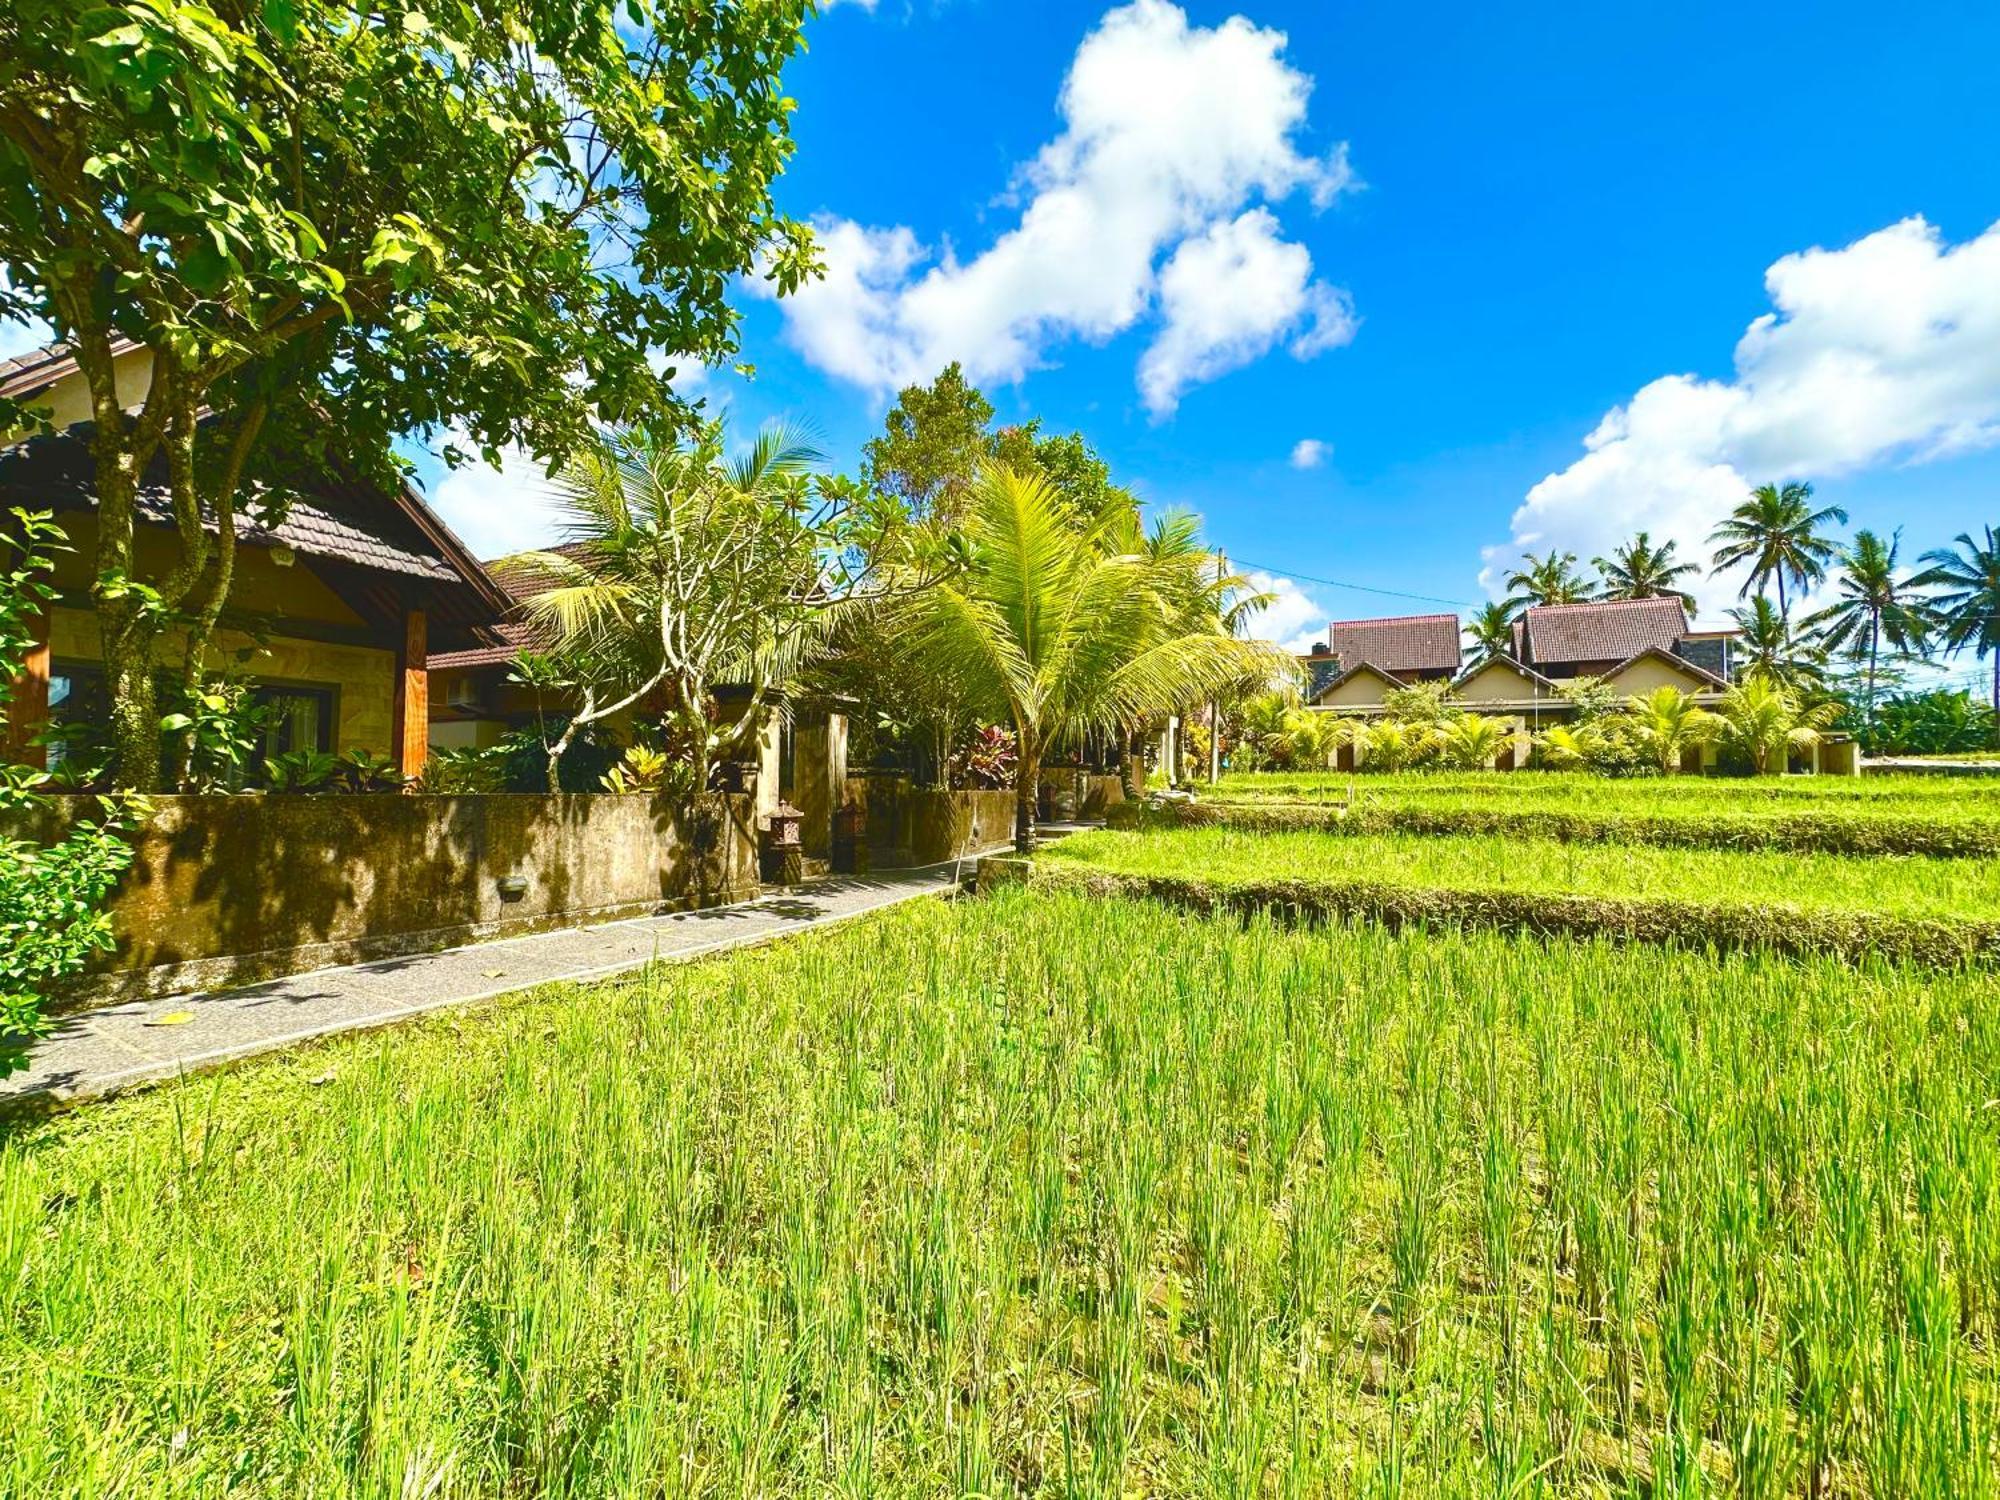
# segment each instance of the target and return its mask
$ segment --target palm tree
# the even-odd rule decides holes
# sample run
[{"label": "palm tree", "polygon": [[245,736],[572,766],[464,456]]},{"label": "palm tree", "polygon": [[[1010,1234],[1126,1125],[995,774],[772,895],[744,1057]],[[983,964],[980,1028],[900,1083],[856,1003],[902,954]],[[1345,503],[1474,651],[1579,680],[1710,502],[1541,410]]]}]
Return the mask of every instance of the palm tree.
[{"label": "palm tree", "polygon": [[1753,673],[1730,687],[1720,706],[1718,739],[1750,757],[1756,775],[1770,774],[1774,761],[1780,771],[1791,749],[1811,749],[1840,714],[1841,704],[1832,701],[1805,708],[1796,696],[1773,679]]},{"label": "palm tree", "polygon": [[990,714],[1011,719],[1017,737],[1016,848],[1032,853],[1039,772],[1044,754],[1092,732],[1127,730],[1147,716],[1199,698],[1275,681],[1297,672],[1294,659],[1275,645],[1238,639],[1215,628],[1189,628],[1179,564],[1164,568],[1141,553],[1117,550],[1117,525],[1080,523],[1045,478],[995,466],[981,470],[968,493],[963,529],[971,560],[963,574],[911,600],[903,623],[902,648],[963,681]]},{"label": "palm tree", "polygon": [[1595,584],[1576,570],[1577,556],[1570,552],[1558,552],[1552,548],[1546,555],[1538,556],[1532,552],[1524,554],[1521,567],[1507,575],[1506,586],[1514,593],[1505,603],[1515,608],[1527,605],[1554,605],[1584,602],[1590,599],[1595,591]]},{"label": "palm tree", "polygon": [[1365,730],[1365,760],[1368,768],[1394,772],[1404,769],[1428,756],[1438,746],[1440,732],[1434,725],[1385,717],[1374,722]]},{"label": "palm tree", "polygon": [[1945,649],[1953,655],[1970,645],[1978,657],[1992,656],[1991,706],[2000,717],[2000,539],[1991,525],[1983,528],[1983,545],[1964,532],[1955,537],[1955,547],[1925,552],[1921,560],[1932,565],[1909,582],[1915,587],[1938,590],[1931,602],[1941,627]]},{"label": "palm tree", "polygon": [[1846,523],[1847,513],[1836,505],[1813,510],[1811,484],[1790,482],[1783,485],[1760,485],[1710,534],[1709,542],[1721,544],[1711,560],[1713,573],[1747,563],[1750,570],[1739,597],[1762,591],[1769,582],[1776,581],[1780,617],[1788,619],[1787,580],[1801,588],[1824,578],[1827,564],[1838,554],[1836,544],[1821,534],[1830,522]]},{"label": "palm tree", "polygon": [[1713,739],[1721,727],[1716,715],[1697,705],[1692,697],[1672,685],[1663,685],[1647,695],[1633,695],[1625,708],[1625,725],[1635,742],[1651,756],[1663,774],[1672,774],[1680,768],[1687,752]]},{"label": "palm tree", "polygon": [[1675,561],[1676,543],[1671,539],[1653,547],[1647,531],[1641,530],[1627,543],[1592,561],[1604,579],[1602,597],[1608,600],[1632,600],[1659,597],[1677,597],[1689,611],[1694,609],[1694,596],[1677,586],[1680,579],[1699,571],[1696,564]]},{"label": "palm tree", "polygon": [[1507,602],[1489,602],[1481,607],[1464,628],[1468,652],[1476,662],[1499,656],[1510,656],[1514,653],[1513,632],[1515,611]]},{"label": "palm tree", "polygon": [[1478,770],[1491,768],[1511,737],[1512,729],[1506,720],[1473,713],[1464,713],[1452,720],[1444,729],[1438,739],[1439,752],[1447,764],[1459,769]]},{"label": "palm tree", "polygon": [[1770,678],[1788,690],[1799,694],[1821,690],[1825,686],[1824,652],[1816,642],[1799,639],[1767,595],[1752,595],[1748,605],[1729,612],[1740,634],[1734,644],[1735,666],[1738,675],[1756,674]]},{"label": "palm tree", "polygon": [[1837,602],[1801,622],[1829,654],[1844,650],[1851,658],[1867,662],[1865,710],[1866,722],[1873,725],[1879,657],[1883,640],[1905,658],[1922,650],[1932,623],[1930,604],[1919,595],[1911,579],[1897,577],[1900,531],[1886,542],[1866,528],[1856,534],[1852,545],[1842,553]]}]

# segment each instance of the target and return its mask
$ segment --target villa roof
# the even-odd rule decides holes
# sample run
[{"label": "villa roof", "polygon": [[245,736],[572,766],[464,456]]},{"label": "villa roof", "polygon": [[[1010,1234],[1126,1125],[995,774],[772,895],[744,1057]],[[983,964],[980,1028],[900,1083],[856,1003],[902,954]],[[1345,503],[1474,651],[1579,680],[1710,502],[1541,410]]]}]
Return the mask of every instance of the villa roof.
[{"label": "villa roof", "polygon": [[1345,673],[1366,662],[1390,674],[1416,672],[1456,672],[1460,664],[1459,625],[1456,614],[1432,614],[1334,622],[1329,629],[1329,646]]},{"label": "villa roof", "polygon": [[1656,657],[1688,675],[1716,688],[1725,688],[1729,685],[1725,679],[1681,654],[1659,646],[1648,646],[1619,662],[1604,674],[1606,678],[1613,678],[1637,662],[1649,657]]},{"label": "villa roof", "polygon": [[1685,606],[1675,597],[1633,599],[1531,607],[1514,623],[1515,657],[1540,667],[1599,661],[1623,661],[1653,647],[1668,651],[1689,632]]},{"label": "villa roof", "polygon": [[1467,667],[1452,680],[1452,687],[1456,689],[1486,671],[1497,667],[1513,672],[1538,687],[1555,690],[1557,683],[1506,653],[1496,653],[1481,658]]},{"label": "villa roof", "polygon": [[1376,677],[1392,688],[1400,688],[1407,685],[1402,678],[1375,663],[1368,661],[1360,661],[1326,681],[1311,692],[1309,701],[1317,703],[1328,693],[1357,677],[1365,675]]}]

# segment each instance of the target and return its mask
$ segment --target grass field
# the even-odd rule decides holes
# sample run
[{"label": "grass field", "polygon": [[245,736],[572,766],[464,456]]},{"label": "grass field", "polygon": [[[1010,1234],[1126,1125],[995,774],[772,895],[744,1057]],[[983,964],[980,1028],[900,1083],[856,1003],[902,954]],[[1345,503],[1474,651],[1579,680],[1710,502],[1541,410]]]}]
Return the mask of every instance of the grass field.
[{"label": "grass field", "polygon": [[926,903],[788,945],[357,1038],[22,1129],[0,1149],[0,1492],[10,1495],[1316,1495],[1320,1494],[1992,1496],[1998,1460],[1994,1343],[2000,1324],[2000,1022],[1988,979],[1514,938],[1195,920],[1150,904],[1013,891],[974,903]]},{"label": "grass field", "polygon": [[1228,775],[1214,788],[1197,783],[1196,794],[1204,800],[1346,801],[1350,794],[1391,804],[1475,806],[1658,815],[1676,812],[1766,814],[1801,811],[2000,819],[2000,778],[1909,775],[1735,778],[1675,777],[1608,778],[1585,773],[1535,772],[1518,773],[1417,771],[1390,774],[1312,773],[1253,773]]},{"label": "grass field", "polygon": [[1592,896],[1877,912],[1892,916],[1990,919],[2000,915],[2000,861],[1880,857],[1565,843],[1508,836],[1328,835],[1311,832],[1252,832],[1220,827],[1082,833],[1047,846],[1042,859],[1140,876],[1193,874],[1218,885],[1243,885],[1271,879],[1381,882],[1441,888],[1584,893]]}]

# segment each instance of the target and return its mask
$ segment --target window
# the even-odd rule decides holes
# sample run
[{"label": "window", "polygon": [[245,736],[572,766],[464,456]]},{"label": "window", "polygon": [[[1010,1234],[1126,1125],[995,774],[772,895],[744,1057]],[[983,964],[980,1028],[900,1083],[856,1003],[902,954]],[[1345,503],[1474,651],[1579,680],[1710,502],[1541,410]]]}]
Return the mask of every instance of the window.
[{"label": "window", "polygon": [[255,696],[258,703],[272,708],[274,715],[265,738],[265,754],[269,756],[300,750],[331,751],[334,716],[334,691],[328,688],[284,686],[258,688]]}]

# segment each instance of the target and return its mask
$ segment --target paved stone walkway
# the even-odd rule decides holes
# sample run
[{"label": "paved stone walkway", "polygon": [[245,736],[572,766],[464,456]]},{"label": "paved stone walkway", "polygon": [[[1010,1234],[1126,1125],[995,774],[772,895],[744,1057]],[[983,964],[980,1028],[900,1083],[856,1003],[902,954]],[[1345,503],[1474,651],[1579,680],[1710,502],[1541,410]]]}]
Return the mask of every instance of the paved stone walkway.
[{"label": "paved stone walkway", "polygon": [[[964,861],[858,877],[838,877],[740,905],[554,931],[425,954],[315,971],[246,988],[113,1006],[75,1014],[32,1050],[28,1068],[0,1081],[0,1108],[61,1105],[216,1066],[321,1036],[390,1024],[434,1009],[481,1000],[546,982],[597,977],[637,968],[652,960],[680,960],[823,926],[914,898],[948,891],[977,861]],[[160,1018],[190,1012],[191,1019],[163,1026]]]}]

